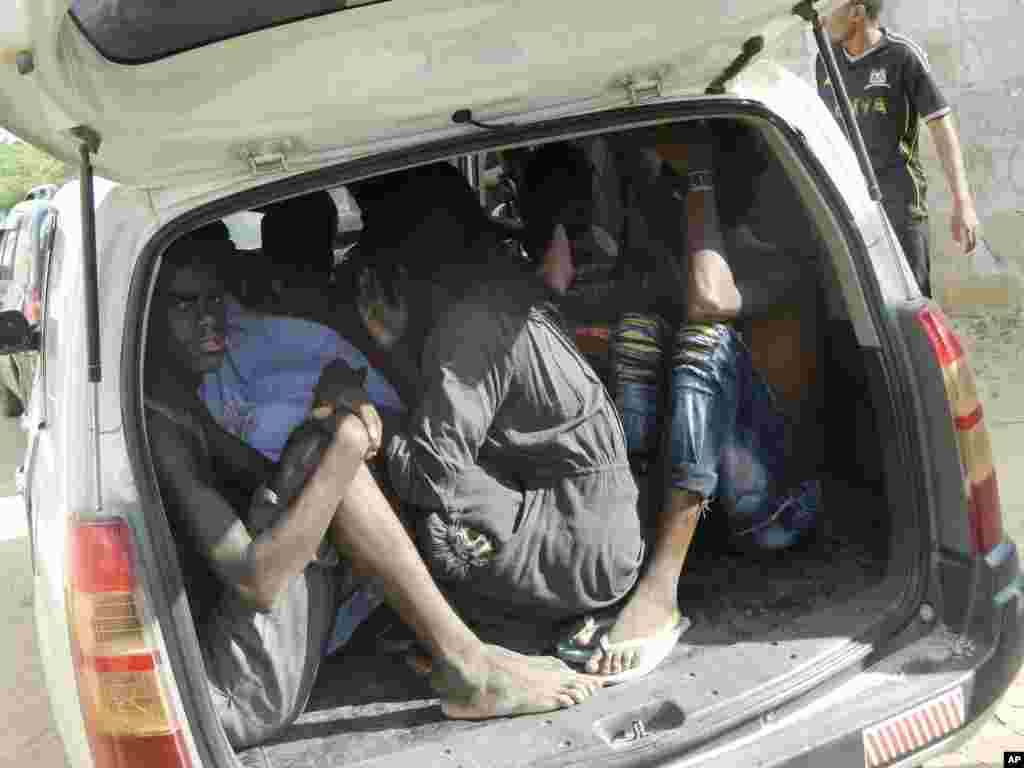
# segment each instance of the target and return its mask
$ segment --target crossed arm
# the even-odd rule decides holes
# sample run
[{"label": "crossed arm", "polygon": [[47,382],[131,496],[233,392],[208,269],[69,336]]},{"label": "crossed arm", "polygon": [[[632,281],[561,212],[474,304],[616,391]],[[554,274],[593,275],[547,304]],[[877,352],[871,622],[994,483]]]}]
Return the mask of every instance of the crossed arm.
[{"label": "crossed arm", "polygon": [[[219,577],[257,610],[269,611],[282,588],[312,560],[335,513],[343,492],[351,482],[367,451],[369,436],[359,419],[350,415],[340,421],[337,432],[320,465],[297,499],[264,531],[257,533],[250,531],[218,489],[213,476],[214,469],[197,460],[193,437],[187,429],[160,414],[151,414],[149,424],[151,447],[160,488],[167,504],[175,509],[186,524],[194,542]],[[236,440],[228,463],[240,461],[253,479],[263,472],[263,479],[269,479],[270,462],[244,458],[247,448]],[[220,437],[211,440],[213,450],[223,449],[227,443]]]}]

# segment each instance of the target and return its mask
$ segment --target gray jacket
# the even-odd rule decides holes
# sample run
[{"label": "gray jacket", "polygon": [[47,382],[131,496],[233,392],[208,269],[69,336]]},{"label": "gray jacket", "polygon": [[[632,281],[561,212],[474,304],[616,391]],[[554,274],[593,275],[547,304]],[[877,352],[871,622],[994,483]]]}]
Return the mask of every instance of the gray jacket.
[{"label": "gray jacket", "polygon": [[[478,287],[444,315],[426,343],[423,356],[424,397],[410,419],[408,434],[396,436],[389,445],[389,468],[394,487],[401,500],[434,515],[421,544],[435,574],[511,610],[524,609],[555,620],[606,606],[622,598],[635,582],[645,549],[637,509],[638,493],[628,462],[623,427],[610,395],[568,336],[543,281],[531,274],[519,274]],[[483,533],[493,549],[462,558],[456,542]]]}]

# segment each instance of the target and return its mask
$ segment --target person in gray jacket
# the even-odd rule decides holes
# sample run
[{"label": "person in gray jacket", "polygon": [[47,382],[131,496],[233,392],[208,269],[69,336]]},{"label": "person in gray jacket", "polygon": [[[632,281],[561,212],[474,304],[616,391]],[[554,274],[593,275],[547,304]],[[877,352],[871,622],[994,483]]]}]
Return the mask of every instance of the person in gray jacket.
[{"label": "person in gray jacket", "polygon": [[[635,584],[644,555],[644,540],[637,508],[638,491],[629,466],[622,423],[609,393],[567,332],[556,302],[575,279],[574,242],[589,231],[592,206],[592,175],[583,154],[569,144],[553,144],[536,151],[527,176],[528,191],[523,198],[529,263],[491,264],[489,276],[467,290],[436,319],[419,355],[420,387],[406,431],[392,439],[387,454],[393,491],[407,506],[419,510],[418,539],[428,565],[461,613],[476,620],[522,617],[552,626],[620,602]],[[411,254],[423,255],[415,237],[409,241]],[[444,245],[431,243],[441,253]]]},{"label": "person in gray jacket", "polygon": [[[517,622],[554,623],[583,615],[587,618],[559,644],[559,656],[582,663],[607,682],[619,682],[648,673],[668,655],[690,623],[679,612],[676,590],[700,511],[706,506],[711,484],[671,495],[646,532],[638,507],[638,491],[630,466],[627,435],[614,401],[570,337],[556,305],[573,283],[593,209],[593,174],[582,150],[564,142],[538,148],[527,163],[521,199],[529,266],[512,264],[504,275],[488,277],[472,287],[435,321],[418,322],[416,327],[432,326],[420,358],[421,390],[406,431],[389,444],[388,459],[392,485],[403,502],[419,510],[419,545],[438,582],[444,585],[458,610],[478,622],[487,617],[508,640]],[[733,315],[748,302],[724,256],[706,169],[692,174],[678,214],[689,222],[687,240],[676,248],[687,264],[672,285],[689,284],[677,299],[695,320],[712,324]],[[707,409],[678,414],[684,428],[678,437],[718,428]],[[710,141],[705,127],[686,132],[693,153],[707,155]],[[410,238],[409,256],[422,254],[429,246],[445,260],[446,244]],[[719,456],[700,456],[713,469]],[[651,554],[645,561],[645,533]]]}]

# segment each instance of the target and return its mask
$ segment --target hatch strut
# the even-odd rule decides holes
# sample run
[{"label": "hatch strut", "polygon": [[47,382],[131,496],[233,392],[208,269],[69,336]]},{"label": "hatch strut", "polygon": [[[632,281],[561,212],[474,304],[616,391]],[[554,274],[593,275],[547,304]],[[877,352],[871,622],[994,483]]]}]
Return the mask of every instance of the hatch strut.
[{"label": "hatch strut", "polygon": [[745,40],[740,53],[708,86],[705,91],[708,95],[720,95],[725,93],[725,85],[740,74],[746,68],[753,58],[764,49],[764,36],[758,35]]},{"label": "hatch strut", "polygon": [[839,72],[832,44],[824,27],[824,23],[813,4],[814,0],[803,0],[793,8],[793,13],[811,23],[819,52],[824,64],[840,110],[845,130],[852,144],[867,182],[870,196],[873,201],[878,202],[882,201],[882,194],[861,133],[852,109],[845,84]]},{"label": "hatch strut", "polygon": [[98,295],[98,277],[93,176],[91,156],[98,151],[101,141],[99,134],[87,126],[77,126],[70,131],[79,141],[81,229],[85,296],[88,380],[92,392],[91,425],[94,443],[95,501],[95,512],[103,510],[100,451],[100,383],[102,379]]}]

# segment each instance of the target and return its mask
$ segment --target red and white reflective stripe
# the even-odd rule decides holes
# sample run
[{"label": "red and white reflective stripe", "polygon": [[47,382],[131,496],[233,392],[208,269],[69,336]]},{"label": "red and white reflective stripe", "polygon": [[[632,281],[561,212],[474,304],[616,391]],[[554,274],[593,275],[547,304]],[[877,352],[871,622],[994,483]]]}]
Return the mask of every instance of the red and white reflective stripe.
[{"label": "red and white reflective stripe", "polygon": [[863,739],[866,768],[877,768],[922,748],[942,738],[963,725],[965,721],[965,701],[962,689],[957,688],[911,710],[864,730]]}]

